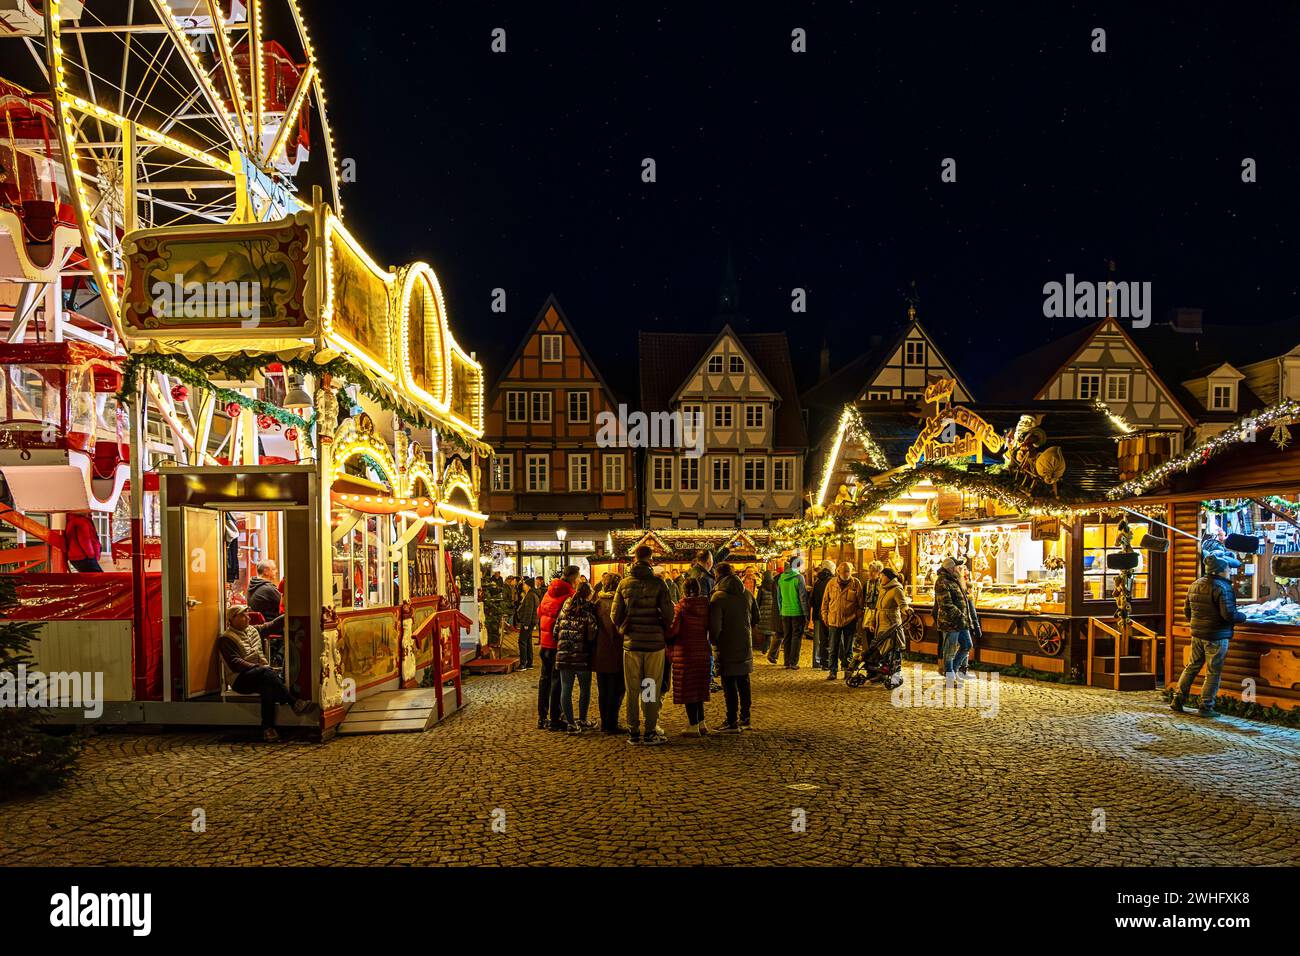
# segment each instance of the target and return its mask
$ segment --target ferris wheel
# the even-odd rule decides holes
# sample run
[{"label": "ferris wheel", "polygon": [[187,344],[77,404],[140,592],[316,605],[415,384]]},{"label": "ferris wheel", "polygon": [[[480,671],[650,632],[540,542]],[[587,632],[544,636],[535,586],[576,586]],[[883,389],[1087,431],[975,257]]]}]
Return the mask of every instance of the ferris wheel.
[{"label": "ferris wheel", "polygon": [[75,213],[87,270],[99,288],[106,317],[121,338],[120,300],[123,278],[122,237],[136,229],[269,221],[283,218],[309,205],[298,194],[317,186],[339,216],[338,170],[318,63],[297,1],[288,0],[49,0],[42,14],[21,0],[29,15],[6,21],[6,33],[23,41],[48,84],[62,160],[51,186]]}]

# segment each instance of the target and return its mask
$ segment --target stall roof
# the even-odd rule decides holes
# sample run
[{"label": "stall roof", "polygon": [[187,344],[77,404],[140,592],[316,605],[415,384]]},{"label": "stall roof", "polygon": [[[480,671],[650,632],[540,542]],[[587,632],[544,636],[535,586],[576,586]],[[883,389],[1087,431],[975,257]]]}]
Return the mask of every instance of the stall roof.
[{"label": "stall roof", "polygon": [[612,557],[616,560],[629,560],[635,547],[648,537],[653,539],[649,542],[656,550],[656,559],[663,561],[680,561],[691,560],[695,552],[702,550],[716,551],[723,546],[730,546],[730,552],[735,558],[743,560],[763,560],[767,554],[776,550],[772,540],[772,533],[766,529],[638,529],[614,531],[610,535],[613,546]]}]

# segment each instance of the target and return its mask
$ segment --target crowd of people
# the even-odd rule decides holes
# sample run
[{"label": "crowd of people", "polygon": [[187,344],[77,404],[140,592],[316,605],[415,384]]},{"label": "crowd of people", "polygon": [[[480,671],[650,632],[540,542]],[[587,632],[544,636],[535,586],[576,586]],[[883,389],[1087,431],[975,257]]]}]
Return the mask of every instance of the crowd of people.
[{"label": "crowd of people", "polygon": [[[752,727],[752,674],[756,649],[771,664],[798,669],[805,635],[812,637],[813,667],[827,671],[826,680],[837,680],[864,651],[869,634],[901,629],[908,599],[897,571],[874,560],[859,576],[851,563],[823,561],[808,584],[802,556],[789,557],[780,572],[735,567],[708,550],[698,552],[689,568],[659,573],[650,548],[642,546],[625,576],[609,571],[593,583],[572,565],[548,583],[537,577],[490,577],[483,589],[488,644],[499,643],[506,624],[517,626],[520,669],[539,667],[537,728],[577,735],[593,731],[626,736],[632,744],[657,745],[667,741],[659,716],[665,699],[684,708],[687,725],[682,737],[739,733]],[[963,677],[979,621],[957,562],[945,562],[943,588],[936,591],[936,607],[942,614],[944,671],[955,683]],[[724,697],[724,717],[710,728],[705,707],[718,692]],[[594,674],[597,719],[590,718]]]}]

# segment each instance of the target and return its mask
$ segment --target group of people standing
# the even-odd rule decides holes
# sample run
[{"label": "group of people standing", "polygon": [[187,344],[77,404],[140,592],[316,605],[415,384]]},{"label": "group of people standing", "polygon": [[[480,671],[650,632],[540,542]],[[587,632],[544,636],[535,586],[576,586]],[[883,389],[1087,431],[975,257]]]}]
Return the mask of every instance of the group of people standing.
[{"label": "group of people standing", "polygon": [[[705,705],[719,686],[725,697],[725,718],[715,732],[733,735],[751,727],[752,636],[759,619],[756,601],[730,564],[713,564],[713,555],[704,551],[676,584],[681,593],[675,601],[668,581],[655,573],[651,548],[640,546],[625,577],[609,571],[594,584],[582,580],[578,567],[570,566],[540,594],[536,587],[527,588],[516,612],[522,658],[530,658],[533,627],[539,634],[538,729],[579,735],[595,729],[610,735],[625,734],[632,745],[660,745],[667,739],[659,719],[665,695],[671,690],[672,702],[684,706],[689,724],[682,736],[697,737],[713,732],[706,722]],[[595,677],[599,723],[588,719],[593,673]],[[576,707],[573,698],[575,684],[579,692]]]}]

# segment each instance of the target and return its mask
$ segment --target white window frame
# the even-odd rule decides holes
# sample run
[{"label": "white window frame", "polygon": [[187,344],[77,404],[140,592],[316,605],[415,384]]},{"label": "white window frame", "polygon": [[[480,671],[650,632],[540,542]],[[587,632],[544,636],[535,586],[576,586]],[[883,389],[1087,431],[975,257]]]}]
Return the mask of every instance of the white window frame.
[{"label": "white window frame", "polygon": [[[731,465],[731,459],[726,457],[714,457],[712,461],[710,470],[711,478],[711,488],[716,493],[730,492],[732,484]],[[720,473],[725,473],[725,484],[720,484],[719,479],[723,475]]]},{"label": "white window frame", "polygon": [[722,374],[725,368],[724,357],[720,352],[709,356],[706,367],[707,374]]},{"label": "white window frame", "polygon": [[[529,395],[529,405],[530,421],[534,423],[543,423],[550,424],[553,420],[553,393],[549,391],[531,391]],[[544,399],[545,411],[545,417],[539,417],[537,403],[539,399]]]},{"label": "white window frame", "polygon": [[700,458],[684,456],[681,460],[680,477],[680,487],[682,491],[693,492],[699,492],[699,482]]},{"label": "white window frame", "polygon": [[[567,394],[567,420],[571,423],[586,424],[591,422],[591,394],[589,390],[569,390]],[[576,399],[581,399],[581,416],[576,416],[574,412]]]},{"label": "white window frame", "polygon": [[916,390],[910,389],[903,391],[903,398],[905,401],[910,400],[919,400],[923,398],[924,394],[923,390]]},{"label": "white window frame", "polygon": [[[1103,376],[1100,371],[1077,371],[1076,376],[1076,399],[1084,401],[1091,400],[1099,400],[1102,394]],[[1084,393],[1084,384],[1085,380],[1095,383],[1094,393],[1088,397]]]},{"label": "white window frame", "polygon": [[794,488],[794,458],[773,458],[772,492],[792,492]]},{"label": "white window frame", "polygon": [[509,390],[506,395],[506,422],[511,423],[526,423],[528,419],[530,406],[528,392],[523,390]]},{"label": "white window frame", "polygon": [[[1237,404],[1237,388],[1234,382],[1213,382],[1209,382],[1209,410],[1216,411],[1235,411]],[[1226,396],[1226,402],[1220,403],[1215,400],[1218,389],[1224,389]]]},{"label": "white window frame", "polygon": [[[1126,403],[1130,402],[1131,386],[1129,373],[1107,373],[1105,379],[1105,402]],[[1123,395],[1112,395],[1112,384],[1122,383]]]},{"label": "white window frame", "polygon": [[748,493],[765,493],[767,489],[767,459],[763,457],[746,457],[744,460],[742,486],[743,490]]},{"label": "white window frame", "polygon": [[736,354],[730,354],[728,362],[728,370],[729,374],[745,374],[747,367],[743,356]]},{"label": "white window frame", "polygon": [[573,492],[589,492],[591,488],[591,456],[587,453],[570,453],[567,457],[567,469],[568,491]]},{"label": "white window frame", "polygon": [[669,455],[657,455],[651,457],[651,487],[654,492],[671,492],[673,484],[673,457]]},{"label": "white window frame", "polygon": [[925,366],[927,350],[925,341],[917,339],[907,339],[904,344],[904,365],[911,367]]},{"label": "white window frame", "polygon": [[526,454],[525,459],[526,474],[525,478],[527,490],[531,492],[549,492],[550,462],[550,456],[546,454]]},{"label": "white window frame", "polygon": [[892,399],[892,393],[888,390],[869,390],[866,396],[866,400],[871,401],[888,401]]},{"label": "white window frame", "polygon": [[514,458],[512,453],[494,455],[492,462],[492,477],[493,491],[506,492],[513,492],[513,470]]},{"label": "white window frame", "polygon": [[765,426],[765,406],[760,403],[747,403],[745,406],[745,420],[747,429],[763,429]]},{"label": "white window frame", "polygon": [[[712,407],[713,413],[712,418],[714,429],[729,429],[734,427],[734,406],[730,403],[714,403]],[[720,415],[725,408],[725,422],[719,421]]]},{"label": "white window frame", "polygon": [[602,490],[606,493],[621,493],[625,491],[625,458],[622,453],[602,455]]},{"label": "white window frame", "polygon": [[559,363],[563,361],[563,336],[559,334],[549,333],[541,335],[541,362],[549,364]]}]

